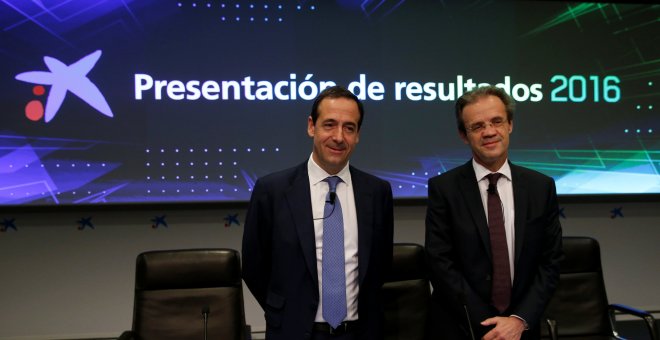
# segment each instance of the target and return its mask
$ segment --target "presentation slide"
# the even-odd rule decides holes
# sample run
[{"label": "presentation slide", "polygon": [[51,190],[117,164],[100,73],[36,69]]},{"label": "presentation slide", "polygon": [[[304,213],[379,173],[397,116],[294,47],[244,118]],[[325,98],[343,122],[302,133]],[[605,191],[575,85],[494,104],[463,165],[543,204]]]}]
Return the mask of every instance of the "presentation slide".
[{"label": "presentation slide", "polygon": [[260,176],[306,162],[313,147],[306,130],[313,99],[324,87],[343,85],[364,101],[365,115],[358,145],[350,163],[391,183],[395,198],[426,198],[428,179],[469,161],[470,149],[459,138],[453,107],[458,96],[485,83],[504,88],[517,102],[509,155],[510,161],[554,177],[559,195],[660,194],[660,5],[547,1],[384,0],[264,1],[169,0],[43,1],[5,0],[0,3],[0,205],[52,205],[189,202],[243,202],[249,200],[254,183]]}]

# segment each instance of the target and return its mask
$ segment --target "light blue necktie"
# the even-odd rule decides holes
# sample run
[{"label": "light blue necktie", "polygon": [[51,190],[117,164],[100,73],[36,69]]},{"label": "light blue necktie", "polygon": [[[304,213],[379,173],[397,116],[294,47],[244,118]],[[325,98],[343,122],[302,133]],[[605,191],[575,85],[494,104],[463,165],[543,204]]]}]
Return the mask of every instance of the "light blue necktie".
[{"label": "light blue necktie", "polygon": [[342,211],[340,202],[336,195],[336,186],[341,179],[336,176],[332,176],[325,179],[329,186],[329,191],[326,197],[324,212],[322,262],[322,299],[323,309],[322,313],[323,317],[333,328],[337,328],[347,315],[346,298],[345,266],[344,257],[344,231]]}]

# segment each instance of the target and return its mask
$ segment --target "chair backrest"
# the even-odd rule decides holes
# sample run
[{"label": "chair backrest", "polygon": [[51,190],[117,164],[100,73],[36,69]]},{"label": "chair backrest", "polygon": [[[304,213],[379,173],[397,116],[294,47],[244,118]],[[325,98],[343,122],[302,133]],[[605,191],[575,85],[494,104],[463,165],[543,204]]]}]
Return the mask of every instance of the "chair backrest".
[{"label": "chair backrest", "polygon": [[[545,311],[544,319],[551,319],[556,320],[559,337],[572,336],[584,336],[593,335],[612,336],[613,330],[608,307],[608,303],[601,264],[600,249],[599,244],[595,239],[587,237],[563,237],[563,249],[565,256],[561,262],[560,277],[558,286]],[[541,327],[544,336],[548,337],[548,332],[543,321]]]},{"label": "chair backrest", "polygon": [[240,259],[238,251],[230,249],[187,249],[181,250],[153,251],[142,253],[137,257],[133,322],[133,332],[138,339],[151,340],[184,339],[204,339],[204,322],[203,311],[208,310],[207,333],[209,339],[245,339],[245,317],[242,290]]},{"label": "chair backrest", "polygon": [[385,313],[385,339],[390,340],[400,339],[405,340],[425,339],[427,318],[429,313],[429,306],[431,291],[424,249],[421,245],[409,243],[396,243],[393,249],[393,261],[392,268],[383,287],[383,293]]}]

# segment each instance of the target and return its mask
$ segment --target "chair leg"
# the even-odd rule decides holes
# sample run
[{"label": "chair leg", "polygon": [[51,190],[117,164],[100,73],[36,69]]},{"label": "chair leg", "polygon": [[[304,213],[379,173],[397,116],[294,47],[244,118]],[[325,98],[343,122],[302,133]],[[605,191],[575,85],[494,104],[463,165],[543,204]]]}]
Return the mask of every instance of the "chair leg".
[{"label": "chair leg", "polygon": [[651,317],[650,315],[643,318],[646,323],[652,340],[659,340],[659,336],[655,320],[652,316]]}]

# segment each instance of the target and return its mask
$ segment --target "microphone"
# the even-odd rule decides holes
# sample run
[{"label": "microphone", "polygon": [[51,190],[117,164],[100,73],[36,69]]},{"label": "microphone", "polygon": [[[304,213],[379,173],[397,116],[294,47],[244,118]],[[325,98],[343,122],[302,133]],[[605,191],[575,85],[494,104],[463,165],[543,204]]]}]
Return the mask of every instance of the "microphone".
[{"label": "microphone", "polygon": [[205,305],[202,309],[202,314],[204,322],[204,340],[207,340],[208,319],[208,318],[210,311],[210,309],[208,305]]},{"label": "microphone", "polygon": [[332,206],[332,209],[328,215],[329,216],[325,216],[325,211],[323,217],[315,218],[313,219],[316,220],[322,220],[327,218],[332,215],[332,214],[335,210],[335,204],[336,196],[336,192],[332,191],[329,191],[328,194],[325,199],[325,202],[326,206],[329,202]]}]

